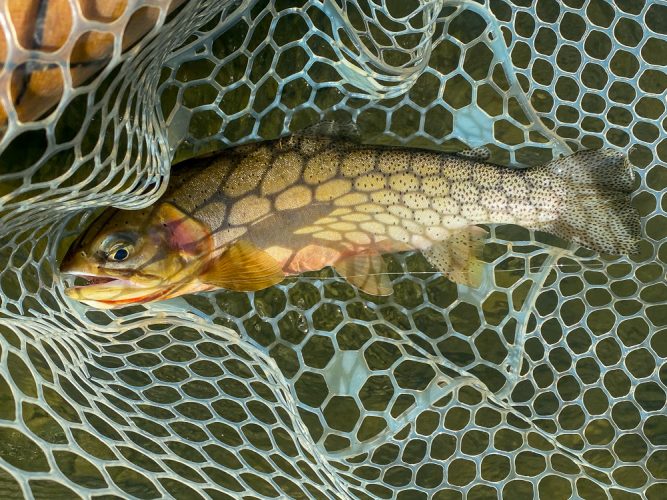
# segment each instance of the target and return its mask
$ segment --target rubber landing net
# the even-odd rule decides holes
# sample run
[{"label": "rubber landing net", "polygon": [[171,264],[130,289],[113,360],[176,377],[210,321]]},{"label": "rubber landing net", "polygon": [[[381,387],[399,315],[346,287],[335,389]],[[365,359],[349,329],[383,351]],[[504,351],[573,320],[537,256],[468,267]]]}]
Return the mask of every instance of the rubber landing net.
[{"label": "rubber landing net", "polygon": [[[0,3],[0,497],[5,498],[464,498],[664,498],[667,478],[666,388],[667,144],[667,6],[661,0],[363,1],[141,1],[50,0],[21,2]],[[485,279],[479,291],[456,286],[433,271],[418,253],[387,257],[396,293],[389,299],[363,297],[329,269],[252,294],[219,291],[113,312],[94,311],[65,299],[56,263],[95,208],[111,205],[133,209],[154,203],[164,187],[171,163],[241,143],[277,137],[324,120],[355,121],[368,142],[458,151],[484,146],[495,163],[526,167],[578,149],[610,147],[626,152],[640,175],[634,201],[642,214],[643,238],[638,255],[611,259],[564,246],[564,242],[510,226],[491,227],[485,250]]]}]

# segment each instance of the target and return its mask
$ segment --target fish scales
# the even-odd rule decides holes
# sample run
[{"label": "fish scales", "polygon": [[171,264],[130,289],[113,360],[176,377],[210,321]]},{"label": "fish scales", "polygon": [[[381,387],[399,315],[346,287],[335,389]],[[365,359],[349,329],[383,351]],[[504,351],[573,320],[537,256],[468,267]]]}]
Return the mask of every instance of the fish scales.
[{"label": "fish scales", "polygon": [[60,266],[62,272],[85,277],[89,284],[66,289],[68,296],[96,307],[110,308],[221,288],[244,291],[258,290],[280,282],[284,277],[331,265],[352,284],[370,295],[388,295],[393,291],[381,253],[420,249],[428,261],[445,276],[462,285],[478,286],[482,277],[479,257],[485,234],[478,224],[516,224],[549,232],[601,252],[616,254],[633,252],[640,233],[639,216],[630,203],[634,174],[623,154],[608,150],[580,152],[532,169],[509,169],[462,157],[426,151],[360,145],[355,142],[310,136],[295,137],[239,147],[174,168],[167,191],[155,206],[137,211],[107,210],[72,245]]},{"label": "fish scales", "polygon": [[[371,199],[378,214],[392,206],[390,213],[397,216],[392,225],[405,225],[410,222],[418,237],[423,237],[429,228],[440,226],[452,231],[471,225],[483,223],[511,223],[529,225],[555,219],[566,187],[564,181],[554,186],[545,172],[514,170],[438,153],[422,152],[414,153],[409,150],[385,150],[317,137],[299,137],[244,147],[213,159],[205,169],[206,176],[194,175],[188,169],[176,174],[178,187],[164,197],[210,225],[218,245],[228,244],[229,233],[223,228],[238,227],[255,243],[265,247],[285,245],[283,240],[305,223],[326,232],[321,237],[331,242],[331,232],[340,232],[340,241],[346,241],[346,231],[366,232],[376,240],[386,239],[387,231],[382,217],[375,219],[376,224],[343,229],[333,226],[339,219],[324,220],[323,214],[342,205],[368,213],[367,203]],[[289,220],[277,216],[286,226],[277,224],[271,234],[256,234],[252,227],[257,220],[268,215],[275,217],[278,212],[289,212]],[[187,200],[203,181],[207,186],[224,186],[193,207]],[[208,210],[210,203],[225,206],[227,210]],[[239,206],[246,217],[238,217]],[[294,210],[301,212],[297,218]],[[417,238],[421,246],[423,238]]]}]

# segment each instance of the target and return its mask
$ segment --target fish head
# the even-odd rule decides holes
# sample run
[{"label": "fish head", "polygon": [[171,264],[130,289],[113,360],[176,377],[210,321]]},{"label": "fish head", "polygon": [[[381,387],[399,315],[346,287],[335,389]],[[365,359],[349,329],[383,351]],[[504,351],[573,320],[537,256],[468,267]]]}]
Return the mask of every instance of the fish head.
[{"label": "fish head", "polygon": [[182,294],[193,284],[211,252],[213,244],[210,232],[206,226],[169,203],[162,203],[156,207],[137,211],[109,209],[104,212],[75,240],[67,252],[60,266],[61,273],[80,277],[88,281],[85,285],[66,288],[65,292],[69,297],[97,308],[108,309],[133,304],[145,303]]}]

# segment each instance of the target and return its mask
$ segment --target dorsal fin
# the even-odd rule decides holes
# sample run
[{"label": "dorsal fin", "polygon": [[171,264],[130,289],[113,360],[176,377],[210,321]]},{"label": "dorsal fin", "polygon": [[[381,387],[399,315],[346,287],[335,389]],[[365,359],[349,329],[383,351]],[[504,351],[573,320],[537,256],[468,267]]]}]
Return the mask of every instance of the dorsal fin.
[{"label": "dorsal fin", "polygon": [[491,153],[489,149],[485,146],[480,146],[475,148],[463,150],[456,153],[459,156],[470,159],[475,161],[484,162],[488,162],[491,157]]},{"label": "dorsal fin", "polygon": [[218,259],[213,262],[209,268],[200,278],[205,283],[235,291],[255,291],[270,287],[281,282],[285,275],[279,263],[267,253],[257,248],[252,244],[246,241],[238,241],[230,246]]},{"label": "dorsal fin", "polygon": [[363,253],[343,258],[334,265],[335,270],[350,283],[364,292],[370,295],[383,296],[391,295],[394,291],[388,275],[388,271],[383,259],[379,254]]},{"label": "dorsal fin", "polygon": [[481,252],[486,231],[478,226],[469,226],[455,232],[447,239],[437,243],[422,252],[429,263],[454,282],[460,284],[476,288],[480,286],[483,268],[480,260]]},{"label": "dorsal fin", "polygon": [[352,122],[344,123],[339,123],[332,121],[322,121],[294,133],[295,136],[318,137],[329,137],[333,139],[344,139],[356,142],[361,142],[360,137],[360,133],[356,125]]}]

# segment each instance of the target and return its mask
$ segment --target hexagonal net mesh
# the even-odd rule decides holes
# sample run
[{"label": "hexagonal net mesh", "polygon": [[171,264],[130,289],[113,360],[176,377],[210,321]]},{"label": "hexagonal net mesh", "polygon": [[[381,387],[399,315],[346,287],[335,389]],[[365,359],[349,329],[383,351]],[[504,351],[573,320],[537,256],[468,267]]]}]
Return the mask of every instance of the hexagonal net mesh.
[{"label": "hexagonal net mesh", "polygon": [[[0,222],[2,229],[0,284],[0,495],[4,498],[233,498],[244,497],[387,498],[665,498],[667,467],[664,360],[667,355],[666,216],[667,162],[667,8],[661,0],[536,0],[373,0],[183,1],[9,0],[0,6],[0,134]],[[255,293],[211,292],[114,312],[95,311],[65,299],[56,261],[94,208],[111,205],[132,208],[153,204],[166,185],[170,163],[245,142],[274,138],[324,120],[355,121],[367,142],[454,151],[484,146],[494,162],[516,166],[533,165],[576,149],[611,147],[627,152],[640,178],[634,200],[642,216],[643,239],[638,254],[614,259],[563,246],[561,241],[512,226],[492,227],[484,250],[485,278],[480,290],[459,287],[437,274],[417,252],[387,257],[396,293],[388,299],[363,296],[328,269]]]}]

